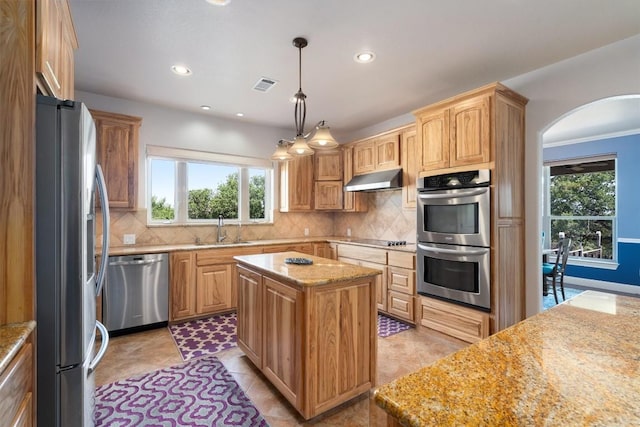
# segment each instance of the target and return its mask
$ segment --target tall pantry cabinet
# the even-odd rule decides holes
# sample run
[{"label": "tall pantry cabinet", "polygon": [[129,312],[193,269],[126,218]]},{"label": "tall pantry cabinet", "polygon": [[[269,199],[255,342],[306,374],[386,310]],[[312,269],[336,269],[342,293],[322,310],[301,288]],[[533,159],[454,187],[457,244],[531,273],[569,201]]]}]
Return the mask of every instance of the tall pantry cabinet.
[{"label": "tall pantry cabinet", "polygon": [[524,241],[524,158],[525,106],[528,100],[500,83],[494,83],[448,99],[415,111],[417,136],[417,146],[416,153],[420,177],[466,170],[491,169],[491,299],[490,328],[492,334],[525,319]]}]

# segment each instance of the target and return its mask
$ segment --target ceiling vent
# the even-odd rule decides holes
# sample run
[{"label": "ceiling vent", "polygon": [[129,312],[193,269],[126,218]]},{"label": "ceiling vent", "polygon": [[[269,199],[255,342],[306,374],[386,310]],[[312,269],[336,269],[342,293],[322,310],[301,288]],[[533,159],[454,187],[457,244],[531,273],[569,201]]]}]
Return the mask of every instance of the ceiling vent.
[{"label": "ceiling vent", "polygon": [[256,83],[253,88],[255,90],[261,92],[266,92],[270,90],[277,82],[276,80],[264,77],[261,77]]}]

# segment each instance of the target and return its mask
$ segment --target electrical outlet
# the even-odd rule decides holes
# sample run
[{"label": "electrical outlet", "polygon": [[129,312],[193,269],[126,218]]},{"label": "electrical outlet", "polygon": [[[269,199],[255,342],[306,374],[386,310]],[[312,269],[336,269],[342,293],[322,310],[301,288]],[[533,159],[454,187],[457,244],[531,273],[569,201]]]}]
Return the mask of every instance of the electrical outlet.
[{"label": "electrical outlet", "polygon": [[309,234],[309,228],[305,228],[304,231],[304,236],[308,236]]},{"label": "electrical outlet", "polygon": [[347,233],[347,237],[351,237],[351,228],[347,228],[346,235]]},{"label": "electrical outlet", "polygon": [[134,234],[124,234],[123,239],[123,243],[126,244],[131,245],[135,244],[136,240],[136,235]]}]

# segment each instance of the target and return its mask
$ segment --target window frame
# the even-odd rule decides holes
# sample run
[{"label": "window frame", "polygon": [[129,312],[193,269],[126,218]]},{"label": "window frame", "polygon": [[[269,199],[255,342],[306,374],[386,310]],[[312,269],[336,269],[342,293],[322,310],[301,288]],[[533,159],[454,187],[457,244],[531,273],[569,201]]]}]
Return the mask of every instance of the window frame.
[{"label": "window frame", "polygon": [[[618,266],[618,230],[617,232],[618,208],[618,166],[617,155],[613,154],[603,154],[603,155],[579,157],[559,160],[547,161],[543,163],[542,185],[543,189],[542,195],[543,199],[542,206],[542,229],[546,237],[544,243],[545,248],[549,247],[551,228],[551,222],[554,220],[595,220],[612,221],[612,259],[593,258],[578,256],[569,256],[567,264],[608,269],[616,269]],[[550,185],[551,179],[551,167],[575,164],[601,161],[614,160],[614,170],[615,200],[614,205],[615,215],[611,216],[565,216],[551,215]]]},{"label": "window frame", "polygon": [[[164,147],[147,145],[145,150],[146,182],[145,204],[147,208],[147,226],[192,226],[217,224],[218,219],[188,219],[188,178],[187,163],[194,163],[219,165],[238,168],[238,219],[224,219],[227,224],[272,224],[273,222],[275,196],[274,187],[275,165],[270,160],[169,147]],[[174,202],[174,220],[153,220],[151,204],[152,190],[151,163],[155,159],[175,161]],[[250,190],[250,169],[265,169],[265,219],[250,219]]]}]

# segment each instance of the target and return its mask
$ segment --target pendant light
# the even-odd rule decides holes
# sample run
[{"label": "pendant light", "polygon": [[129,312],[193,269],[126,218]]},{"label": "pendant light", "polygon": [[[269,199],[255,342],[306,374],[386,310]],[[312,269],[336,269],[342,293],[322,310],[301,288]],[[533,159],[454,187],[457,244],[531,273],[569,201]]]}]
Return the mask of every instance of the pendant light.
[{"label": "pendant light", "polygon": [[[314,154],[314,149],[332,149],[338,146],[338,142],[334,139],[324,121],[320,121],[315,127],[312,137],[307,144],[307,139],[310,134],[305,135],[304,130],[306,115],[306,96],[302,90],[302,68],[301,61],[302,50],[308,43],[306,39],[302,37],[296,37],[293,41],[293,46],[297,48],[299,52],[299,88],[297,92],[294,96],[295,103],[294,112],[294,116],[296,131],[296,136],[293,142],[289,142],[285,140],[279,140],[278,147],[272,156],[273,160],[289,160],[295,156],[308,156]],[[284,156],[285,148],[290,157]]]}]

